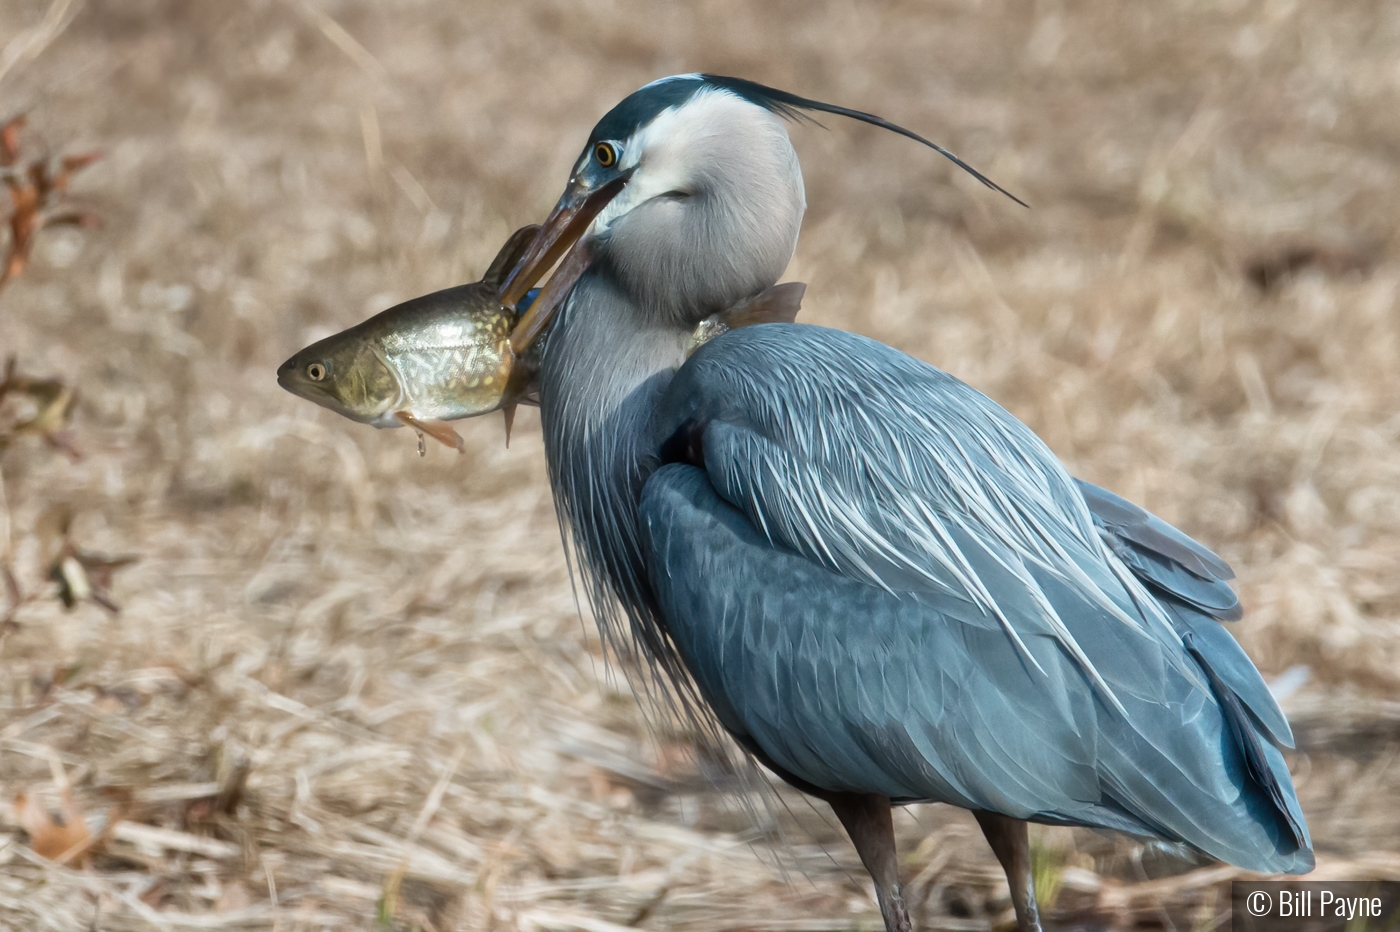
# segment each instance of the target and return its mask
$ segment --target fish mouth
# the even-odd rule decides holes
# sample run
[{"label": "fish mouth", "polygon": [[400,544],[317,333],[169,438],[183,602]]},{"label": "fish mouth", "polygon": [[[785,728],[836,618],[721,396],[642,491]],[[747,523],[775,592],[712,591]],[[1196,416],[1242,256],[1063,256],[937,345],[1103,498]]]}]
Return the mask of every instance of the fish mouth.
[{"label": "fish mouth", "polygon": [[294,374],[297,370],[295,355],[283,363],[276,371],[277,384],[286,390],[299,394],[297,383]]},{"label": "fish mouth", "polygon": [[276,375],[279,386],[295,396],[306,400],[353,420],[363,420],[362,416],[350,409],[330,390],[328,382],[313,382],[302,374],[302,367],[299,354],[285,361],[277,370]]},{"label": "fish mouth", "polygon": [[294,356],[279,367],[276,373],[277,382],[280,387],[293,394],[324,405],[322,399],[331,397],[324,383],[313,382],[302,374],[302,367],[299,363],[299,358]]},{"label": "fish mouth", "polygon": [[300,375],[301,367],[299,363],[300,353],[290,358],[280,365],[276,371],[277,384],[284,389],[301,397],[312,397],[309,393],[315,391],[316,385]]},{"label": "fish mouth", "polygon": [[558,268],[520,319],[510,338],[511,348],[517,356],[522,355],[546,328],[574,285],[593,262],[594,256],[584,235],[598,214],[624,190],[632,174],[631,169],[594,189],[577,180],[570,184],[529,247],[510,273],[500,291],[500,301],[508,307],[515,308],[528,291],[558,262]]}]

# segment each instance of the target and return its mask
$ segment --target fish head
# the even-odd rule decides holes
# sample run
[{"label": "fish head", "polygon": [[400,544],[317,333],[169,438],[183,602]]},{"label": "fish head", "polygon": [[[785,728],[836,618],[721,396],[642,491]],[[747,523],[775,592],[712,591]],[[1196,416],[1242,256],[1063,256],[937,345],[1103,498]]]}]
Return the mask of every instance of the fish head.
[{"label": "fish head", "polygon": [[277,369],[278,384],[290,392],[353,420],[378,426],[398,426],[392,420],[392,412],[400,402],[402,391],[399,380],[384,358],[374,341],[366,339],[353,328],[312,344],[291,357]]}]

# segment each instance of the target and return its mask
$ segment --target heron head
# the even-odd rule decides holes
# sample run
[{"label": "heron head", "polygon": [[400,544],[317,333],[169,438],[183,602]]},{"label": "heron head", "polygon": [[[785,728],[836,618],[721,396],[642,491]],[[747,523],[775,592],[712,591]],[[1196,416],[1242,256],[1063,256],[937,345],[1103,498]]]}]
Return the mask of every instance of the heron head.
[{"label": "heron head", "polygon": [[794,249],[806,201],[798,162],[782,122],[769,110],[696,74],[658,80],[628,96],[598,122],[573,168],[566,190],[545,225],[541,238],[503,290],[502,300],[511,305],[561,254],[564,260],[518,331],[545,319],[585,270],[598,265],[641,313],[688,330],[699,320],[773,284],[785,269]]},{"label": "heron head", "polygon": [[1003,190],[946,150],[912,132],[873,115],[812,100],[744,80],[706,74],[686,74],[657,80],[628,96],[598,122],[574,167],[569,183],[532,248],[525,254],[501,289],[502,301],[511,307],[558,261],[559,267],[511,337],[518,353],[541,333],[580,276],[591,267],[600,265],[639,311],[688,329],[698,320],[774,284],[791,258],[805,205],[801,171],[781,119],[804,119],[805,110],[836,113],[889,129],[932,147],[991,187]]}]

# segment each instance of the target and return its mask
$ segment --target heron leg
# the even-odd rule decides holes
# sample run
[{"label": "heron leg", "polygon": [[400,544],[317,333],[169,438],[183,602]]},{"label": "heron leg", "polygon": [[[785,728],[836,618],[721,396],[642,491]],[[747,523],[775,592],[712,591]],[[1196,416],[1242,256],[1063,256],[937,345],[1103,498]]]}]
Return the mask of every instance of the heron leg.
[{"label": "heron leg", "polygon": [[865,867],[874,881],[886,932],[914,932],[899,880],[898,864],[889,797],[880,794],[830,793],[822,795],[832,807],[852,841]]},{"label": "heron leg", "polygon": [[1028,826],[1025,821],[986,811],[975,811],[974,814],[987,840],[1005,871],[1009,884],[1019,932],[1041,932],[1041,928],[1034,888],[1028,837]]}]

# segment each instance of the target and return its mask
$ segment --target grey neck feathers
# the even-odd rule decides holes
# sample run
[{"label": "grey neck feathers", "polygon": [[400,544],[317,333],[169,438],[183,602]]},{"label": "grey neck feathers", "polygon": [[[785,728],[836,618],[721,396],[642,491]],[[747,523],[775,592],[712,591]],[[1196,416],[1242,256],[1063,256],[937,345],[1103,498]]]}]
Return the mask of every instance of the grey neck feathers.
[{"label": "grey neck feathers", "polygon": [[[541,370],[541,410],[548,470],[566,546],[571,548],[592,608],[608,645],[629,672],[645,668],[684,678],[683,671],[672,669],[674,653],[666,644],[651,601],[637,537],[637,503],[643,483],[657,465],[654,417],[658,401],[683,359],[689,332],[672,327],[640,324],[635,310],[604,276],[592,273],[582,278],[550,331]],[[663,677],[642,677],[641,689],[663,682]]]}]

